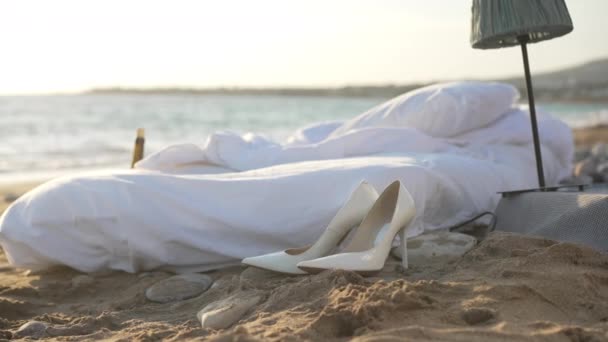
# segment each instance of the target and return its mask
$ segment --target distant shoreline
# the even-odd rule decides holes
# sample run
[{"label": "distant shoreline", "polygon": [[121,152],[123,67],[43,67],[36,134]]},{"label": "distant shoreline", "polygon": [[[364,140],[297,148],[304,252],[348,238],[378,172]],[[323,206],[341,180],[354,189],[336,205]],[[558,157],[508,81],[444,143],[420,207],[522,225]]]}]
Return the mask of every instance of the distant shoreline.
[{"label": "distant shoreline", "polygon": [[[223,88],[203,89],[195,88],[191,89],[185,88],[147,88],[143,89],[137,88],[98,88],[79,92],[61,93],[23,94],[0,94],[0,98],[7,97],[44,97],[48,96],[117,95],[131,95],[152,96],[156,95],[175,96],[202,96],[207,95],[230,96],[279,96],[317,97],[374,98],[389,99],[403,94],[415,88],[396,87],[392,89],[376,89],[369,91],[362,89],[322,88],[275,88]],[[536,102],[549,102],[559,104],[608,104],[608,96],[596,97],[580,96],[553,94],[544,94],[541,89],[535,89],[535,96]],[[520,89],[520,102],[527,103],[526,89]]]},{"label": "distant shoreline", "polygon": [[249,88],[231,87],[205,88],[183,88],[179,87],[169,88],[164,87],[160,88],[125,88],[121,87],[99,88],[95,88],[84,92],[83,94],[130,94],[153,95],[260,95],[283,96],[333,96],[356,97],[393,97],[426,85],[428,84],[413,84],[411,85],[360,86],[348,86],[332,88],[319,87],[311,88],[300,87],[270,88],[259,88],[253,87]]},{"label": "distant shoreline", "polygon": [[[374,97],[391,98],[430,84],[413,84],[408,85],[366,86],[349,86],[337,88],[178,88],[128,88],[116,87],[91,89],[80,94],[89,95],[206,95],[240,95],[257,96],[261,95],[274,96],[322,96],[357,97]],[[550,89],[539,87],[534,89],[537,101],[542,101],[560,103],[608,103],[608,96],[589,96],[583,92],[578,92],[574,89],[568,88]],[[519,89],[523,101],[526,101],[526,89]]]},{"label": "distant shoreline", "polygon": [[[17,96],[61,96],[107,94],[176,95],[257,95],[284,96],[329,96],[352,97],[379,97],[390,98],[423,86],[439,82],[449,82],[458,80],[439,80],[428,79],[405,83],[392,83],[388,81],[383,83],[334,86],[315,85],[305,86],[217,86],[206,88],[194,86],[172,86],[124,87],[119,85],[80,90],[25,94],[18,93],[12,94],[0,94],[0,97]],[[534,89],[536,100],[569,103],[583,102],[592,103],[608,103],[608,58],[604,57],[581,64],[549,72],[533,73],[533,80]],[[476,80],[481,81],[509,83],[518,88],[524,101],[527,95],[524,79],[520,76],[495,79]]]}]

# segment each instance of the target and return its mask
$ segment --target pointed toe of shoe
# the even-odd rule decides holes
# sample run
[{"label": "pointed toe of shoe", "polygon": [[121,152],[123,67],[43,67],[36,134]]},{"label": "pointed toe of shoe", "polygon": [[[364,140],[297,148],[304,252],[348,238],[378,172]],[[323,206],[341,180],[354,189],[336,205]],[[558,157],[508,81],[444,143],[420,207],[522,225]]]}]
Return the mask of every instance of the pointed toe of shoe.
[{"label": "pointed toe of shoe", "polygon": [[242,260],[242,264],[263,269],[282,273],[298,275],[301,274],[306,274],[306,272],[300,269],[296,265],[298,260],[290,260],[294,258],[283,252],[279,252],[260,256],[246,258]]}]

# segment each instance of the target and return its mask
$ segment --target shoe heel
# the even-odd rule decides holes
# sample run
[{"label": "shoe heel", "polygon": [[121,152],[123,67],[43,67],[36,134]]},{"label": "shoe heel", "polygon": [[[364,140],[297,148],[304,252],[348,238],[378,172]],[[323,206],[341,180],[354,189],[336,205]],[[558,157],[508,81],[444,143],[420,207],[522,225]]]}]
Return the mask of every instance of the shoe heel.
[{"label": "shoe heel", "polygon": [[405,226],[400,232],[400,245],[402,260],[401,264],[402,264],[403,269],[408,269],[408,263],[407,244],[407,240],[406,235],[407,230]]}]

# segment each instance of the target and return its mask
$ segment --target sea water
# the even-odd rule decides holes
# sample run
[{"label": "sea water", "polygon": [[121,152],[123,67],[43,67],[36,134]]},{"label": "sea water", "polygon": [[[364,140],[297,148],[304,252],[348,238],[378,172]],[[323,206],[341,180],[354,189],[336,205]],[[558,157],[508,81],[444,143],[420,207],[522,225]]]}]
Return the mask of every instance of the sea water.
[{"label": "sea water", "polygon": [[[362,97],[332,97],[251,95],[119,95],[71,95],[0,97],[0,182],[49,177],[81,170],[105,168],[129,168],[136,129],[141,127],[146,129],[145,155],[149,154],[169,145],[186,142],[202,144],[210,133],[219,130],[230,130],[241,133],[250,132],[262,133],[279,141],[285,139],[295,129],[315,122],[349,119],[386,100],[386,98]],[[608,104],[545,104],[541,105],[573,126],[581,126],[608,121]]]}]

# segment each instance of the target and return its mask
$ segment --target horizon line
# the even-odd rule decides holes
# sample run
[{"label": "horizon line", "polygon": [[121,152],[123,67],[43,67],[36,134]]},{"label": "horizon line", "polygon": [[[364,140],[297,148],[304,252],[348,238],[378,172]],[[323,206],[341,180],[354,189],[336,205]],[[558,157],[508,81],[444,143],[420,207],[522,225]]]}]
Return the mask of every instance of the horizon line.
[{"label": "horizon line", "polygon": [[[256,91],[325,91],[368,88],[397,88],[418,87],[437,83],[463,81],[488,81],[505,82],[523,79],[523,70],[521,75],[504,76],[502,77],[478,78],[444,79],[431,79],[407,83],[385,82],[356,83],[341,85],[257,85],[253,86],[221,85],[214,86],[178,85],[128,86],[123,85],[101,86],[93,86],[77,90],[30,92],[0,93],[0,97],[17,96],[64,96],[94,94],[96,92],[110,91],[123,92],[147,92],[162,91],[205,92]],[[602,61],[608,61],[608,56],[591,59],[583,63],[579,63],[553,70],[540,72],[532,77],[535,77],[579,67],[589,64]]]}]

